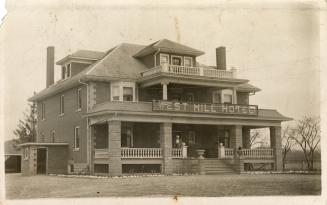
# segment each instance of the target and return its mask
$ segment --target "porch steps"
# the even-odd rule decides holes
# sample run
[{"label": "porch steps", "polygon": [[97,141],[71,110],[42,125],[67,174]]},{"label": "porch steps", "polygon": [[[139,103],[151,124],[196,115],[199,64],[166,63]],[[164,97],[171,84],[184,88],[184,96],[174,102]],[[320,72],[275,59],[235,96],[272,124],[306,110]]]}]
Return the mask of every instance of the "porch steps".
[{"label": "porch steps", "polygon": [[213,174],[211,175],[218,174],[234,174],[237,172],[233,169],[232,165],[227,164],[224,160],[214,159],[202,159],[200,163],[200,169],[203,174],[207,174],[208,175]]}]

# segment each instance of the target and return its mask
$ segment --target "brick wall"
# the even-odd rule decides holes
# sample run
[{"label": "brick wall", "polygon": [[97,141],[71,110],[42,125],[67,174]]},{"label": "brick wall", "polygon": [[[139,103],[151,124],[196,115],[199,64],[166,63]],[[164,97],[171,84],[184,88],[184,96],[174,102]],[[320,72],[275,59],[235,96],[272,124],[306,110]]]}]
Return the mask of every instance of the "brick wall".
[{"label": "brick wall", "polygon": [[[78,163],[87,163],[87,123],[86,118],[82,118],[82,115],[86,113],[86,85],[81,85],[81,86],[73,88],[64,92],[50,97],[42,101],[38,102],[38,113],[37,136],[37,142],[42,142],[42,138],[41,133],[44,133],[44,142],[52,142],[51,135],[52,130],[56,131],[55,132],[55,142],[64,142],[69,143],[69,148],[68,157]],[[79,151],[73,151],[74,147],[74,126],[80,126],[80,147]],[[82,111],[77,111],[77,88],[82,88],[81,92],[82,100]],[[64,106],[65,111],[64,115],[60,117],[60,97],[62,94],[64,95],[65,107]],[[45,120],[41,120],[41,104],[43,102],[45,103]]]},{"label": "brick wall", "polygon": [[110,83],[100,82],[96,82],[95,85],[95,103],[98,104],[108,101],[110,101]]},{"label": "brick wall", "polygon": [[68,154],[68,150],[66,146],[49,146],[47,150],[48,150],[48,159],[47,163],[48,169],[47,168],[48,174],[67,174],[67,168]]}]

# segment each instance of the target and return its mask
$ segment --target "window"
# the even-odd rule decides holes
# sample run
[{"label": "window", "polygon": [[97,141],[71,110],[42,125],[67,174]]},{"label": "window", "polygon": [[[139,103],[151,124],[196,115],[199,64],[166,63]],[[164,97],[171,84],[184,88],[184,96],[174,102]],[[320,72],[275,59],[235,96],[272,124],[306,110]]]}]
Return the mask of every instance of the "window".
[{"label": "window", "polygon": [[67,67],[67,78],[71,77],[71,64],[68,64]]},{"label": "window", "polygon": [[123,101],[133,101],[133,88],[131,87],[123,87]]},{"label": "window", "polygon": [[41,119],[44,120],[45,118],[45,104],[43,101],[41,104]]},{"label": "window", "polygon": [[121,147],[133,147],[133,129],[132,125],[124,125],[122,126],[121,135]]},{"label": "window", "polygon": [[77,91],[77,109],[78,111],[81,110],[82,103],[81,96],[81,88],[78,88]]},{"label": "window", "polygon": [[188,136],[188,144],[195,144],[195,131],[189,131]]},{"label": "window", "polygon": [[182,58],[177,56],[173,56],[172,59],[172,65],[177,65],[181,66],[182,64]]},{"label": "window", "polygon": [[80,146],[80,142],[79,139],[80,141],[79,134],[80,136],[79,130],[79,126],[76,126],[74,129],[74,149],[75,151],[79,150]]},{"label": "window", "polygon": [[28,148],[25,148],[24,151],[24,160],[28,160]]},{"label": "window", "polygon": [[135,93],[136,88],[135,87],[135,83],[133,82],[113,82],[111,85],[111,101],[135,101],[136,98]]},{"label": "window", "polygon": [[45,140],[45,135],[43,131],[41,134],[41,142],[44,142]]},{"label": "window", "polygon": [[55,130],[52,130],[51,133],[51,142],[54,143],[55,141]]},{"label": "window", "polygon": [[66,67],[64,66],[62,66],[61,71],[61,78],[64,79],[65,79],[66,73]]},{"label": "window", "polygon": [[119,93],[120,87],[121,86],[112,86],[112,100],[115,101],[119,101],[120,91]]},{"label": "window", "polygon": [[192,93],[187,93],[186,98],[187,102],[192,102],[193,104],[194,100],[194,94]]},{"label": "window", "polygon": [[61,117],[64,113],[64,95],[61,95],[60,98],[60,115]]},{"label": "window", "polygon": [[230,94],[224,94],[224,103],[228,104],[232,104],[232,95]]},{"label": "window", "polygon": [[190,57],[184,57],[184,66],[192,67],[192,58]]},{"label": "window", "polygon": [[220,91],[217,91],[213,92],[213,103],[221,103],[221,92]]},{"label": "window", "polygon": [[167,54],[160,54],[160,65],[165,63],[169,63],[169,55]]}]

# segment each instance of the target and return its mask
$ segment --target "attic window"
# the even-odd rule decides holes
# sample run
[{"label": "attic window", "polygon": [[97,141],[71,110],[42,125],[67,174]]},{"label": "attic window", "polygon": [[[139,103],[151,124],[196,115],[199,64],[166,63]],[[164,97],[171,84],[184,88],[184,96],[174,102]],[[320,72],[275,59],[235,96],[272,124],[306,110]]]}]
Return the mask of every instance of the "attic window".
[{"label": "attic window", "polygon": [[67,78],[71,77],[71,64],[68,64],[67,67]]},{"label": "attic window", "polygon": [[64,79],[65,79],[66,71],[66,67],[64,66],[62,66],[61,71],[61,78]]}]

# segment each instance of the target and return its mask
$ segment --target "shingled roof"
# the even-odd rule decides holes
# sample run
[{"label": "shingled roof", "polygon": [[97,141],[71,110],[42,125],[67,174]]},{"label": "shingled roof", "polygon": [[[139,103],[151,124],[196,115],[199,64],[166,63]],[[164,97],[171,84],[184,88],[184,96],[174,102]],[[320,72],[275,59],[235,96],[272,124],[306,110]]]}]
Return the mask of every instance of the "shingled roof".
[{"label": "shingled roof", "polygon": [[204,54],[205,53],[201,51],[184,45],[165,39],[161,39],[163,40],[160,40],[147,46],[134,55],[134,57],[142,57],[159,50],[162,52],[172,52],[178,54],[186,54],[194,56],[199,56]]},{"label": "shingled roof", "polygon": [[[43,99],[47,97],[64,91],[79,85],[81,81],[85,82],[93,80],[102,80],[109,81],[117,79],[121,79],[136,80],[140,75],[140,73],[148,68],[138,59],[134,56],[141,56],[151,51],[151,49],[161,49],[161,51],[174,51],[174,53],[181,52],[196,55],[202,55],[203,52],[171,41],[166,39],[162,39],[147,46],[134,44],[123,43],[117,46],[112,48],[106,52],[93,51],[87,50],[79,50],[65,57],[85,59],[93,59],[94,63],[89,66],[79,73],[67,79],[61,79],[54,84],[38,93],[29,99],[31,101]],[[260,89],[248,84],[239,87],[238,90],[252,92],[260,91]],[[64,60],[62,58],[57,64]]]},{"label": "shingled roof", "polygon": [[106,52],[93,51],[89,50],[79,50],[69,55],[58,61],[57,62],[57,63],[55,64],[60,65],[68,59],[70,58],[75,59],[81,59],[94,60],[98,60],[102,58],[103,58],[106,53]]}]

